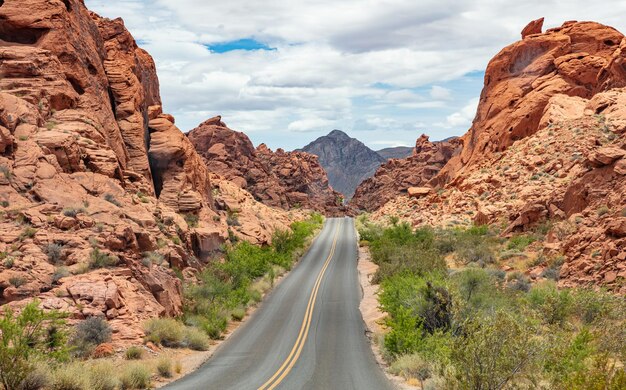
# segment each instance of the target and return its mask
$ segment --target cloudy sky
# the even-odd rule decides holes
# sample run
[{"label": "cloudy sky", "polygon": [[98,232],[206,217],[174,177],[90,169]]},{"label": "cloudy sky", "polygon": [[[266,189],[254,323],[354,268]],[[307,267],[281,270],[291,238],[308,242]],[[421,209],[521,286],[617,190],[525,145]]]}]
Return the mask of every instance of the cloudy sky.
[{"label": "cloudy sky", "polygon": [[123,18],[127,27],[138,41],[156,60],[164,109],[176,117],[177,125],[184,131],[190,130],[209,117],[220,115],[231,128],[246,132],[255,144],[265,142],[272,148],[295,149],[334,129],[341,129],[376,149],[390,146],[411,145],[422,132],[435,140],[462,134],[467,130],[474,115],[487,61],[504,46],[515,41],[528,21],[545,16],[545,28],[554,27],[567,20],[596,20],[626,32],[626,0],[603,1],[601,7],[588,0],[530,0],[515,2],[503,0],[450,1],[446,0],[85,0],[88,7],[103,16]]}]

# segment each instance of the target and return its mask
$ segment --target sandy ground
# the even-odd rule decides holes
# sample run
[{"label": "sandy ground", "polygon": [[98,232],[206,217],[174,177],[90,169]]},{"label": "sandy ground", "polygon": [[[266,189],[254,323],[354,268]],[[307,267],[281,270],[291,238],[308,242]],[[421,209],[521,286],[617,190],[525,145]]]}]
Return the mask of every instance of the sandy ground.
[{"label": "sandy ground", "polygon": [[365,247],[359,246],[359,255],[357,267],[363,296],[359,307],[365,323],[367,335],[378,364],[383,368],[388,378],[400,389],[420,389],[420,387],[410,384],[402,377],[391,374],[388,370],[388,366],[382,356],[380,347],[376,341],[386,332],[384,322],[385,313],[380,310],[377,295],[379,286],[371,283],[371,278],[379,267],[371,261],[369,250]]}]

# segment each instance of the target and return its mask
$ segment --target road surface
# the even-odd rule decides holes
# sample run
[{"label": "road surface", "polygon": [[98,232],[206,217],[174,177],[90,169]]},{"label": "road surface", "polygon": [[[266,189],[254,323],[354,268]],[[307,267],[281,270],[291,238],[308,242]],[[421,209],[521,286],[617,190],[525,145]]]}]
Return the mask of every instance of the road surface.
[{"label": "road surface", "polygon": [[164,387],[169,390],[227,389],[248,390],[292,389],[383,390],[393,388],[377,364],[364,333],[364,324],[358,307],[361,296],[356,270],[357,254],[356,235],[352,218],[333,218],[326,221],[323,229],[307,253],[285,279],[268,296],[254,315],[220,346],[214,355],[196,371]]}]

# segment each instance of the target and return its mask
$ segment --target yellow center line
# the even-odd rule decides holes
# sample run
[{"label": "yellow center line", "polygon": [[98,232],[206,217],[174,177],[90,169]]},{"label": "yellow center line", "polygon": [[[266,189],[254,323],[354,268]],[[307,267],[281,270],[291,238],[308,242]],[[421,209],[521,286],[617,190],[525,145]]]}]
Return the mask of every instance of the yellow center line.
[{"label": "yellow center line", "polygon": [[263,384],[258,390],[271,390],[280,384],[289,373],[298,359],[302,351],[305,344],[312,320],[312,316],[321,282],[326,271],[333,257],[337,242],[339,229],[343,221],[341,221],[336,229],[332,245],[328,256],[317,278],[310,296],[298,337],[290,353],[281,366],[268,381]]}]

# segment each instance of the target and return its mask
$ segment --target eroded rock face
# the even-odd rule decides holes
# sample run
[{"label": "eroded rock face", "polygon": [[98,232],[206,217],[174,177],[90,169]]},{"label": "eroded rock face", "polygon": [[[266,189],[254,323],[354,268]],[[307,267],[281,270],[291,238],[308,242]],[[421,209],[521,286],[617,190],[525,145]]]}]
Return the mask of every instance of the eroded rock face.
[{"label": "eroded rock face", "polygon": [[[36,296],[45,308],[67,311],[75,322],[94,315],[107,318],[115,330],[113,344],[136,343],[142,335],[142,322],[149,318],[165,315],[180,315],[182,307],[181,282],[173,271],[173,266],[192,276],[208,257],[219,255],[221,245],[228,240],[230,228],[236,237],[261,245],[269,243],[274,229],[287,229],[291,220],[286,213],[258,203],[244,190],[219,178],[212,184],[211,175],[187,138],[174,124],[174,118],[161,112],[157,75],[152,58],[137,46],[120,19],[104,19],[88,11],[82,1],[5,0],[0,3],[0,257],[0,305],[6,304],[19,308]],[[242,223],[229,227],[228,218],[235,208]],[[239,191],[220,190],[234,187]]]},{"label": "eroded rock face", "polygon": [[350,204],[357,208],[368,211],[374,211],[390,200],[401,194],[406,193],[412,188],[416,188],[424,185],[439,172],[444,165],[455,155],[460,152],[460,143],[458,139],[439,142],[430,142],[427,135],[423,135],[417,139],[412,156],[405,159],[393,159],[382,165],[376,172],[374,176],[361,183],[357,188]]},{"label": "eroded rock face", "polygon": [[485,74],[485,81],[478,108],[472,127],[462,138],[464,146],[461,154],[450,161],[437,178],[437,184],[442,184],[464,175],[467,170],[507,148],[517,141],[536,133],[543,113],[551,97],[559,94],[589,99],[598,93],[613,88],[626,86],[626,41],[621,33],[614,29],[594,22],[566,22],[563,26],[549,30],[542,34],[536,34],[538,23],[532,23],[525,38],[505,48],[490,61]]},{"label": "eroded rock face", "polygon": [[515,143],[501,153],[489,156],[470,168],[452,182],[421,198],[400,196],[387,203],[373,215],[383,222],[391,214],[412,222],[414,226],[424,225],[447,226],[477,224],[497,224],[504,227],[503,234],[508,235],[533,230],[542,224],[551,226],[541,249],[547,259],[564,256],[565,262],[560,271],[559,284],[563,286],[603,286],[622,294],[626,293],[626,233],[624,219],[626,215],[626,129],[623,122],[626,112],[626,88],[617,88],[596,94],[590,99],[560,94],[551,97],[539,121],[539,130]]},{"label": "eroded rock face", "polygon": [[342,211],[340,199],[342,195],[332,190],[329,184],[325,171],[320,165],[316,156],[302,152],[286,152],[279,148],[275,153],[262,144],[256,149],[244,133],[231,130],[221,120],[220,116],[208,120],[188,133],[188,138],[203,158],[207,168],[250,192],[256,199],[265,204],[286,209],[301,207],[321,211],[328,214],[335,214]]}]

